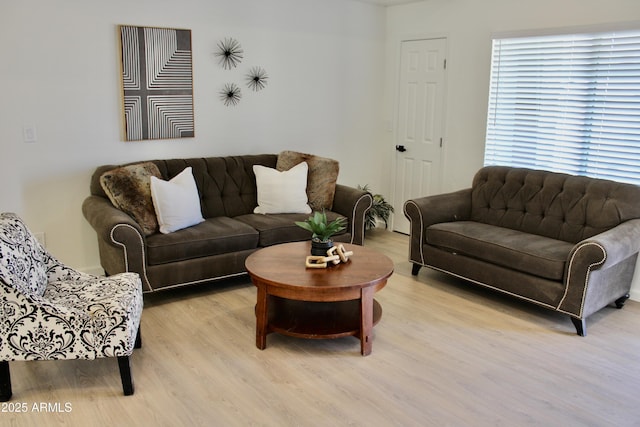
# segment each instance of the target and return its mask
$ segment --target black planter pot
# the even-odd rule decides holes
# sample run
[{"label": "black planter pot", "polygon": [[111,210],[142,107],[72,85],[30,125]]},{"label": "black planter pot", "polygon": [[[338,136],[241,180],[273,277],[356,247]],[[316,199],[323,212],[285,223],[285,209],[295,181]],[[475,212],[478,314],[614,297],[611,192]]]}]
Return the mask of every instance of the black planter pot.
[{"label": "black planter pot", "polygon": [[312,240],[311,243],[311,255],[318,256],[326,256],[327,254],[327,250],[329,250],[332,246],[333,248],[333,242],[330,240],[322,242],[317,240]]}]

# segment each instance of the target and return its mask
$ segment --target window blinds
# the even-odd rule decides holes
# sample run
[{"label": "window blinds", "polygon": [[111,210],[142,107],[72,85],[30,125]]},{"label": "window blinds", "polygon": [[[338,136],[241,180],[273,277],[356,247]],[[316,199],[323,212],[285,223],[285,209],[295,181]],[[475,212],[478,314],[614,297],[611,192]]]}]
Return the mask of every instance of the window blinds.
[{"label": "window blinds", "polygon": [[485,165],[504,165],[533,168],[584,175],[640,184],[640,31],[494,39],[485,153]]}]

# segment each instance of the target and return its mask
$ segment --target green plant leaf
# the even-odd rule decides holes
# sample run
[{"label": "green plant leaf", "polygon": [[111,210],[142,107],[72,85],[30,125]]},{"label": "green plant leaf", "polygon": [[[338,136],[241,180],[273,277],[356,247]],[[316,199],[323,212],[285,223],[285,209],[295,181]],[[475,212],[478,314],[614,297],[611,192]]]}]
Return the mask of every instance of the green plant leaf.
[{"label": "green plant leaf", "polygon": [[[393,206],[385,200],[384,196],[380,194],[372,194],[373,200],[373,206],[365,213],[365,229],[368,230],[376,227],[378,219],[384,222],[386,229],[391,214],[394,210]],[[359,189],[366,191],[370,191],[368,184],[361,186],[357,185]]]},{"label": "green plant leaf", "polygon": [[304,229],[312,232],[312,239],[317,239],[321,241],[327,241],[335,234],[345,229],[346,219],[342,217],[340,217],[329,223],[325,212],[317,211],[305,221],[297,221],[294,223]]}]

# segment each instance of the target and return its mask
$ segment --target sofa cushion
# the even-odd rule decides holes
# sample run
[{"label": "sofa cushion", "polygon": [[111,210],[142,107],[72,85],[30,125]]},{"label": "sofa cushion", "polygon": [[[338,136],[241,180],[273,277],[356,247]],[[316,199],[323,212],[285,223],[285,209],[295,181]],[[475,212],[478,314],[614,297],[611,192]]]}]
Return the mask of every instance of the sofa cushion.
[{"label": "sofa cushion", "polygon": [[116,168],[102,173],[99,179],[103,190],[114,206],[120,209],[132,217],[141,227],[145,236],[157,232],[158,225],[151,196],[150,183],[150,176],[161,177],[160,172],[155,164],[151,162],[146,162]]},{"label": "sofa cushion", "polygon": [[252,155],[162,160],[154,160],[164,179],[170,179],[178,174],[186,167],[191,166],[193,174],[201,199],[201,210],[204,218],[223,216],[232,218],[236,216],[252,213],[257,204],[256,179],[253,170],[253,165],[261,165],[266,167],[275,168],[278,155],[264,154],[262,155]]},{"label": "sofa cushion", "polygon": [[254,165],[253,170],[256,178],[257,194],[257,206],[253,213],[266,214],[291,213],[311,213],[306,192],[308,165],[304,162],[286,171],[281,171],[259,165]]},{"label": "sofa cushion", "polygon": [[276,167],[277,170],[284,171],[288,170],[300,163],[305,162],[308,164],[308,177],[306,190],[311,208],[318,211],[332,209],[339,169],[339,163],[335,160],[310,154],[302,153],[291,151],[283,151],[278,156]]},{"label": "sofa cushion", "polygon": [[516,230],[470,221],[458,221],[454,222],[434,224],[426,229],[426,243],[457,253],[548,279],[562,281],[566,262],[574,244],[542,236],[530,234]]},{"label": "sofa cushion", "polygon": [[147,248],[148,264],[153,265],[186,260],[196,258],[252,249],[258,247],[258,232],[246,224],[227,217],[208,218],[203,222],[192,227],[187,228],[168,234],[157,233],[147,238]]},{"label": "sofa cushion", "polygon": [[488,166],[479,170],[473,180],[471,219],[480,222],[505,227],[564,241],[575,243],[610,229],[625,221],[640,216],[640,186],[605,180],[545,171],[501,166]]},{"label": "sofa cushion", "polygon": [[160,232],[166,234],[185,228],[192,226],[204,221],[201,212],[199,195],[193,176],[191,167],[187,167],[179,174],[174,177],[169,181],[165,181],[153,176],[151,178],[151,187],[152,199],[156,214]]},{"label": "sofa cushion", "polygon": [[[261,247],[290,242],[297,241],[309,240],[311,236],[310,232],[296,225],[296,221],[305,221],[310,216],[307,214],[270,214],[266,215],[256,214],[248,214],[233,218],[244,223],[257,230],[260,234],[259,245]],[[341,215],[326,210],[327,220],[332,221]],[[346,231],[337,234],[337,235],[344,234]]]}]

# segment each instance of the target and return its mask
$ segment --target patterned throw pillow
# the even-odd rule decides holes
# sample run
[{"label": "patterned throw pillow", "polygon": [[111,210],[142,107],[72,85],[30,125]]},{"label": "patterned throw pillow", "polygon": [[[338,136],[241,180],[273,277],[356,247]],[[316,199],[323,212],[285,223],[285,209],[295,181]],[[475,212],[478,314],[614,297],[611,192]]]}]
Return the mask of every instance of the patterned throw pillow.
[{"label": "patterned throw pillow", "polygon": [[151,196],[150,182],[151,176],[162,178],[159,170],[155,164],[151,162],[143,163],[120,167],[103,173],[100,178],[100,183],[113,205],[131,216],[141,227],[146,236],[156,233],[158,229],[158,224]]},{"label": "patterned throw pillow", "polygon": [[300,163],[305,162],[308,164],[307,194],[310,207],[315,211],[330,210],[333,206],[336,184],[339,171],[339,163],[335,160],[304,153],[289,151],[283,151],[278,156],[276,167],[277,171],[285,171]]}]

